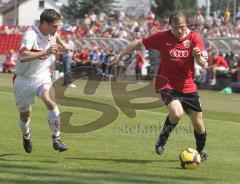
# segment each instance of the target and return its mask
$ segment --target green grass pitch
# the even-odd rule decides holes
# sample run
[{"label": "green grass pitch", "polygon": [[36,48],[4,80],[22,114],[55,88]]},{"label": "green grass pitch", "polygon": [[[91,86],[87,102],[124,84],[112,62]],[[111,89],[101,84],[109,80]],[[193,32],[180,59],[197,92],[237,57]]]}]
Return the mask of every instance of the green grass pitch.
[{"label": "green grass pitch", "polygon": [[[154,145],[166,115],[166,111],[165,107],[146,110],[138,110],[135,118],[129,118],[120,111],[112,98],[108,82],[103,82],[97,92],[95,96],[89,95],[83,95],[79,88],[69,89],[65,94],[78,98],[82,97],[93,100],[112,105],[117,109],[119,113],[117,119],[107,126],[88,133],[62,133],[62,138],[69,148],[67,152],[60,153],[56,152],[52,149],[50,130],[46,119],[47,113],[42,103],[36,98],[31,119],[31,128],[33,144],[33,152],[30,154],[25,153],[22,146],[22,137],[17,123],[18,115],[14,100],[12,93],[12,87],[11,74],[0,74],[0,112],[1,122],[0,141],[0,183],[7,184],[47,184],[54,183],[58,184],[99,183],[104,183],[108,184],[113,183],[125,184],[140,183],[140,184],[169,183],[195,184],[200,183],[207,183],[211,184],[216,183],[239,183],[240,179],[239,170],[240,172],[240,148],[239,144],[240,136],[240,94],[223,95],[213,91],[199,91],[204,112],[204,120],[207,127],[208,137],[205,151],[209,154],[209,161],[201,164],[196,170],[182,170],[178,158],[180,151],[186,147],[191,147],[195,148],[193,130],[186,114],[176,129],[171,136],[169,140],[164,154],[160,157],[155,154]],[[60,105],[59,107],[61,112],[70,111],[75,113],[70,122],[76,126],[91,122],[102,114],[101,113],[82,108],[76,108]],[[83,81],[77,81],[76,84],[82,86]]]}]

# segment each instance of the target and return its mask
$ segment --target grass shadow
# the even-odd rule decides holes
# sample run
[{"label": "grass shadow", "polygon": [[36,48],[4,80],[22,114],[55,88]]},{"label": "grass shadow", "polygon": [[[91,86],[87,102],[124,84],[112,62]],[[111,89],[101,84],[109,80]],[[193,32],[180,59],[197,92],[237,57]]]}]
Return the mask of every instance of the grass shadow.
[{"label": "grass shadow", "polygon": [[129,159],[114,159],[98,158],[94,158],[78,157],[72,157],[70,158],[66,158],[64,159],[70,160],[74,160],[95,161],[112,162],[120,163],[137,164],[145,164],[159,162],[177,162],[180,160],[145,160]]}]

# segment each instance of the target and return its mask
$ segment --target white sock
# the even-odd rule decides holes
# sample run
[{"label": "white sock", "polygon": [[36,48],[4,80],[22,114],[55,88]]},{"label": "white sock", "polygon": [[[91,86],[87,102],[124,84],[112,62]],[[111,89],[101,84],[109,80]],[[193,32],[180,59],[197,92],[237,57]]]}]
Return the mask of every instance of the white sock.
[{"label": "white sock", "polygon": [[18,123],[19,121],[19,126],[23,134],[25,139],[30,139],[30,119],[29,117],[27,122],[23,122],[20,117],[19,119]]},{"label": "white sock", "polygon": [[57,106],[56,108],[52,110],[48,110],[48,120],[50,128],[51,128],[52,134],[53,139],[59,137],[60,135],[60,118],[59,113],[60,115],[59,110]]}]

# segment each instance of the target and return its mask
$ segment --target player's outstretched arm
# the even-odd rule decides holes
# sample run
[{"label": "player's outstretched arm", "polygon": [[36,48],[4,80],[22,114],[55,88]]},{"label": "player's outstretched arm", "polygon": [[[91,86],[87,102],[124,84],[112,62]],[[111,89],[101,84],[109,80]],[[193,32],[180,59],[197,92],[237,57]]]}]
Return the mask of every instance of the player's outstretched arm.
[{"label": "player's outstretched arm", "polygon": [[140,39],[141,40],[136,40],[132,42],[128,45],[126,49],[125,49],[117,55],[116,59],[117,59],[118,62],[124,55],[129,54],[133,51],[139,49],[142,45],[142,40]]},{"label": "player's outstretched arm", "polygon": [[129,53],[130,53],[135,50],[139,49],[142,45],[142,40],[140,39],[141,40],[136,40],[129,44],[125,50],[122,52]]},{"label": "player's outstretched arm", "polygon": [[45,50],[38,52],[32,52],[26,48],[22,50],[19,51],[19,61],[23,63],[25,62],[29,62],[35,60],[35,59],[39,59],[43,57],[45,57],[51,54],[57,54],[59,50],[60,46],[56,44],[54,45],[53,45],[46,50]]}]

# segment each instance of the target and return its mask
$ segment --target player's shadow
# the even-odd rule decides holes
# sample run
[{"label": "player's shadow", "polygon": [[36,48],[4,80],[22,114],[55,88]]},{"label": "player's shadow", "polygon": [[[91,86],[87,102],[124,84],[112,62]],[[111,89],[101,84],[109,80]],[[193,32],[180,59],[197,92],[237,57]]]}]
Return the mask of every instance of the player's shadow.
[{"label": "player's shadow", "polygon": [[[193,183],[200,180],[204,182],[210,180],[207,178],[203,178],[199,176],[183,176],[167,175],[163,174],[160,172],[157,174],[144,173],[140,173],[130,172],[130,173],[123,171],[118,171],[98,169],[73,169],[71,172],[81,173],[83,176],[90,176],[95,175],[93,176],[99,175],[102,181],[110,181],[108,180],[118,183],[132,183],[147,184],[172,183],[176,183],[176,181],[183,181],[183,183],[187,181],[189,182],[189,181]],[[94,177],[88,177],[87,180],[89,182],[95,182]]]},{"label": "player's shadow", "polygon": [[[11,156],[17,156],[20,154],[0,154],[0,161],[9,161],[8,157]],[[11,161],[11,160],[10,159],[10,161]]]},{"label": "player's shadow", "polygon": [[[56,165],[57,169],[56,170],[51,167],[47,167],[42,165],[36,165],[13,163],[0,163],[0,173],[7,175],[5,176],[11,175],[15,177],[2,177],[0,183],[19,183],[46,184],[50,184],[54,183],[63,184],[69,183],[73,184],[86,183],[107,183],[110,181],[113,183],[133,183],[144,184],[175,183],[181,181],[181,183],[194,183],[199,181],[208,182],[209,178],[203,178],[200,176],[179,175],[174,175],[174,173],[169,173],[169,175],[160,172],[156,173],[135,172],[130,172],[127,170],[123,170],[114,168],[100,169],[93,169],[92,165],[89,167],[79,164],[81,166],[75,165],[71,168],[60,167]],[[101,161],[108,161],[121,162],[143,164],[151,162],[161,162],[158,160],[145,160],[123,159],[111,159],[85,158],[82,157],[78,158],[65,158],[68,159],[73,159],[73,162],[80,163],[84,160]],[[164,160],[167,162],[175,162],[178,160]],[[97,163],[97,167],[103,166],[105,165],[101,163]],[[7,154],[1,155],[6,156]]]},{"label": "player's shadow", "polygon": [[[5,162],[26,162],[24,163],[29,162],[33,162],[31,163],[35,162],[37,163],[41,162],[44,163],[53,164],[58,163],[57,161],[45,160],[39,160],[39,159],[35,161],[34,160],[30,160],[17,158],[16,157],[23,156],[20,154],[0,154],[0,161]],[[15,157],[16,159],[14,159]],[[0,166],[2,166],[1,164]],[[14,158],[11,158],[12,157]]]},{"label": "player's shadow", "polygon": [[69,158],[65,158],[65,159],[70,160],[74,160],[95,161],[112,162],[120,163],[137,164],[145,164],[159,162],[168,162],[166,163],[173,162],[178,162],[178,160],[147,160],[131,159],[114,159],[98,158],[94,158],[78,157],[73,157]]}]

